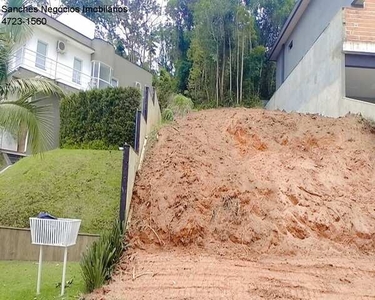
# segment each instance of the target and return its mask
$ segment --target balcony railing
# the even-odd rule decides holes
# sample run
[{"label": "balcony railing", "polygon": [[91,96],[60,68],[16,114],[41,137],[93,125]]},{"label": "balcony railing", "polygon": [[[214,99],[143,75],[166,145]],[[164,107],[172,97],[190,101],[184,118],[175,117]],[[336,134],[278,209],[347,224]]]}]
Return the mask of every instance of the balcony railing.
[{"label": "balcony railing", "polygon": [[95,78],[88,74],[82,72],[59,62],[27,48],[23,47],[17,50],[12,56],[9,62],[9,73],[13,72],[21,67],[43,76],[77,89],[82,90],[88,90],[94,88],[103,88],[111,86],[111,83],[99,78]]}]

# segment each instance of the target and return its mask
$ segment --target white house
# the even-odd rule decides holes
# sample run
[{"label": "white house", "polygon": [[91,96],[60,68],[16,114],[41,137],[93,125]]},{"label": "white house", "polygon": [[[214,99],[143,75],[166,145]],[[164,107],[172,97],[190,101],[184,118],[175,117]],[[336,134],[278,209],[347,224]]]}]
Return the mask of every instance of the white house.
[{"label": "white house", "polygon": [[[70,13],[64,14],[54,19],[38,11],[35,16],[45,18],[48,24],[33,26],[32,36],[16,50],[9,63],[9,69],[10,75],[16,78],[27,78],[41,76],[53,80],[67,91],[74,92],[96,88],[105,88],[111,86],[136,87],[142,89],[146,86],[152,87],[152,74],[116,54],[113,46],[104,40],[94,38],[95,24],[78,13]],[[0,150],[4,151],[22,153],[28,152],[27,134],[23,137],[15,137],[5,131],[0,131]],[[54,116],[54,141],[51,149],[59,146],[59,99],[52,97],[46,97],[43,101],[53,106]]]}]

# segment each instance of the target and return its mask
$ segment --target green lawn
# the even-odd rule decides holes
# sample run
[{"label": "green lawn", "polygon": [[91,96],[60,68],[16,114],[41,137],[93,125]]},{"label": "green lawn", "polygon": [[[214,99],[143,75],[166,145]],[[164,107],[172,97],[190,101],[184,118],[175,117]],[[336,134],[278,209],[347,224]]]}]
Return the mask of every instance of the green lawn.
[{"label": "green lawn", "polygon": [[62,272],[62,263],[51,263],[43,262],[42,268],[41,291],[40,295],[36,297],[36,288],[38,267],[37,263],[33,262],[3,261],[0,261],[0,299],[3,300],[37,300],[68,299],[79,299],[79,295],[83,293],[84,284],[80,271],[79,263],[75,262],[68,262],[67,266],[66,281],[73,279],[73,283],[65,289],[65,295],[60,298],[61,287],[56,287],[57,284],[61,282]]},{"label": "green lawn", "polygon": [[0,175],[0,225],[18,227],[29,227],[29,217],[35,216],[40,212],[48,212],[58,217],[82,218],[81,232],[92,233],[98,233],[111,227],[114,220],[118,215],[121,180],[122,151],[76,150],[58,150],[49,151],[41,156],[35,156],[22,159],[9,169]]}]

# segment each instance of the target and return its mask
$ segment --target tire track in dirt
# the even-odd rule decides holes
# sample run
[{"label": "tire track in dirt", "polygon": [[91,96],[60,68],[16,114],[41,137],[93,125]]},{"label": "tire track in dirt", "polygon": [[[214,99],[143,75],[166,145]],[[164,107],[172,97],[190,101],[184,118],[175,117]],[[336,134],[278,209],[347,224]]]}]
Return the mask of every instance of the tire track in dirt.
[{"label": "tire track in dirt", "polygon": [[[315,265],[309,258],[268,258],[255,261],[248,261],[203,255],[203,256],[190,255],[176,251],[168,252],[147,253],[137,251],[124,259],[113,282],[108,286],[94,294],[92,299],[120,300],[125,299],[230,299],[326,299],[375,299],[375,264],[372,258],[357,259],[350,262],[358,270],[354,272],[352,268],[342,267],[349,263],[347,259],[340,258],[334,259],[325,258],[315,259]],[[134,274],[145,274],[134,280]],[[365,265],[366,269],[360,269]]]}]

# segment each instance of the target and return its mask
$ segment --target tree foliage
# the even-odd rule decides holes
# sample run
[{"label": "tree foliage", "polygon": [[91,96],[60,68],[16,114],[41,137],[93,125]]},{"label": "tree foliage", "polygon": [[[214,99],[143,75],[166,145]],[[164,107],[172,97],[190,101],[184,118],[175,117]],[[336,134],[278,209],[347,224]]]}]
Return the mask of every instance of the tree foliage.
[{"label": "tree foliage", "polygon": [[192,1],[180,0],[169,0],[166,11],[168,18],[162,30],[169,33],[164,39],[162,45],[169,46],[162,49],[161,65],[176,78],[178,92],[189,95],[195,103],[204,107],[213,105],[218,106],[239,105],[251,102],[252,99],[269,99],[275,88],[275,65],[267,60],[267,53],[273,44],[296,0],[256,0],[252,1],[232,0],[196,0]]},{"label": "tree foliage", "polygon": [[[95,7],[107,5],[117,7],[126,5],[128,8],[128,13],[102,13],[85,11],[84,16],[93,21],[96,25],[96,36],[112,43],[115,47],[117,53],[123,56],[132,62],[137,64],[151,71],[152,65],[156,58],[157,46],[159,39],[159,30],[161,7],[157,0],[121,0],[117,1],[111,0],[62,0],[63,4],[67,6],[77,7],[88,6]],[[36,0],[40,2],[45,0]]]}]

